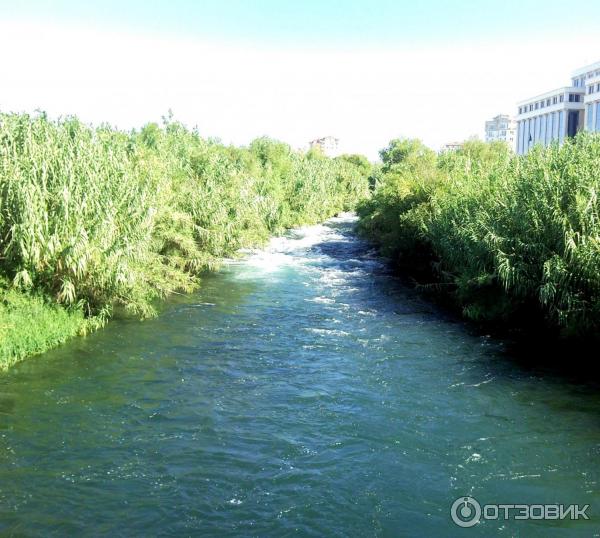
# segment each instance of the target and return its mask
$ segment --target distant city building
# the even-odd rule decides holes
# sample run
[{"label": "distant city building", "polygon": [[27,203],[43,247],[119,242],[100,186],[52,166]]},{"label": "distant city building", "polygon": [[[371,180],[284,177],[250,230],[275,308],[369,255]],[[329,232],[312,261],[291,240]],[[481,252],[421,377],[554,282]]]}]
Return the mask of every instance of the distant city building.
[{"label": "distant city building", "polygon": [[320,150],[323,154],[329,157],[334,157],[338,155],[339,139],[331,136],[327,136],[322,138],[316,139],[310,142],[309,145],[311,149],[316,149]]},{"label": "distant city building", "polygon": [[461,150],[463,147],[463,143],[457,142],[451,142],[442,146],[440,152],[443,153]]},{"label": "distant city building", "polygon": [[499,115],[485,123],[485,142],[494,142],[499,141],[506,142],[511,148],[513,150],[515,149],[516,131],[516,123],[509,115]]},{"label": "distant city building", "polygon": [[572,137],[582,130],[594,132],[600,131],[600,62],[583,67],[573,72],[571,86],[560,88],[518,103],[517,153],[522,155],[527,153],[534,145],[539,144],[546,146],[554,142],[563,143],[566,137]]}]

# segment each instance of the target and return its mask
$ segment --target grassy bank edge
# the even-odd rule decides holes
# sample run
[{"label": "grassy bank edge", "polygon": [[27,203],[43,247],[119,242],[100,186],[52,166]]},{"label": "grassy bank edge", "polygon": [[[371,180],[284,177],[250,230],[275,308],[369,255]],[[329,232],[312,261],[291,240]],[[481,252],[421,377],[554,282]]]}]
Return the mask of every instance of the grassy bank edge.
[{"label": "grassy bank edge", "polygon": [[0,290],[0,371],[6,370],[11,366],[27,357],[39,354],[60,345],[76,335],[85,333],[88,324],[80,310],[66,308],[52,303],[40,295],[33,295],[13,290]]}]

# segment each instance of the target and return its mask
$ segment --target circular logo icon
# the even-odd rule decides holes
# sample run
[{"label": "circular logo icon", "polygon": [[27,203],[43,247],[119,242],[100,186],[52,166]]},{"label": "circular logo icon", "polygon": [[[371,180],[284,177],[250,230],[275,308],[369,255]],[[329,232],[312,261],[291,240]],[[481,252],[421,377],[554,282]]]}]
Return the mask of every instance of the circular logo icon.
[{"label": "circular logo icon", "polygon": [[481,507],[477,500],[471,497],[460,497],[453,502],[451,509],[451,516],[454,523],[459,526],[466,528],[474,526],[480,521],[482,512]]}]

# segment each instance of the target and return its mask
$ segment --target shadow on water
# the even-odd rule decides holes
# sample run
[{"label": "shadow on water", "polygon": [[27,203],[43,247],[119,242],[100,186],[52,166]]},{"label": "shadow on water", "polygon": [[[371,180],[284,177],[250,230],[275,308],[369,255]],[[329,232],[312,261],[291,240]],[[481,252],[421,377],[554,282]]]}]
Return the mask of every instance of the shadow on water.
[{"label": "shadow on water", "polygon": [[600,393],[600,364],[598,360],[598,349],[592,347],[589,343],[577,344],[571,341],[563,341],[558,338],[542,333],[532,335],[529,339],[521,338],[517,340],[506,342],[506,359],[525,372],[544,376],[549,380],[564,381],[588,387],[592,392]]}]

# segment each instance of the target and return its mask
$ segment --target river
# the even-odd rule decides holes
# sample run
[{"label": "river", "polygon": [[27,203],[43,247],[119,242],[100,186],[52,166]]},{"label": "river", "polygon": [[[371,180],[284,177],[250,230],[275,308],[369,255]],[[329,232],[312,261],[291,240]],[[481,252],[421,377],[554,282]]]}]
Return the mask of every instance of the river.
[{"label": "river", "polygon": [[[0,534],[20,536],[536,536],[600,536],[600,395],[597,388],[512,359],[504,343],[483,335],[428,303],[390,274],[381,260],[353,234],[354,218],[346,214],[322,225],[297,229],[205,278],[200,292],[168,301],[156,319],[115,321],[103,330],[20,364],[0,377]],[[484,519],[472,529],[454,525],[449,510],[455,498],[472,495],[480,504],[559,503],[589,504],[589,520],[559,521]]]}]

